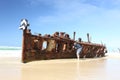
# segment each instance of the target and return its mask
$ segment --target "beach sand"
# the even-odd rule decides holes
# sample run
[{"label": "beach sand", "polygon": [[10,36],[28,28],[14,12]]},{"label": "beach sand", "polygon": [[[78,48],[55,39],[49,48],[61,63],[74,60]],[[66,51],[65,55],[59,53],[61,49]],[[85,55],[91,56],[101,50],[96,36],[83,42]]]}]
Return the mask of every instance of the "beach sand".
[{"label": "beach sand", "polygon": [[61,59],[47,60],[35,61],[29,62],[25,64],[21,62],[21,58],[19,57],[0,57],[0,80],[119,80],[120,78],[119,73],[120,75],[120,54],[111,54],[107,56],[102,58],[86,59],[79,59],[81,60],[73,59]]}]

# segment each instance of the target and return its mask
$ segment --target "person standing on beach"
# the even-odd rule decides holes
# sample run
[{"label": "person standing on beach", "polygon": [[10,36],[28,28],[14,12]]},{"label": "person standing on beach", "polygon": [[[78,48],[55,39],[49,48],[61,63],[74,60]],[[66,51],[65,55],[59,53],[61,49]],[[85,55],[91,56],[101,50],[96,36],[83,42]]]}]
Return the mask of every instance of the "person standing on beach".
[{"label": "person standing on beach", "polygon": [[74,43],[74,47],[76,50],[76,54],[78,60],[82,49],[82,46],[76,42]]}]

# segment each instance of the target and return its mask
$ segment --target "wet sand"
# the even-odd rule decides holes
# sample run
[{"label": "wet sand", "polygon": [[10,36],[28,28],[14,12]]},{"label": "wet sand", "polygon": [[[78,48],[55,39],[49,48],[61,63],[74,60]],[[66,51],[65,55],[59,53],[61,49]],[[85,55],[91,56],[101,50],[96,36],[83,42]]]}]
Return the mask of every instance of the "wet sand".
[{"label": "wet sand", "polygon": [[119,73],[120,75],[120,56],[118,53],[117,55],[113,54],[106,57],[101,58],[87,59],[79,59],[81,60],[73,59],[63,59],[47,60],[35,61],[27,63],[26,64],[22,63],[21,62],[20,58],[16,57],[0,57],[0,79],[3,80],[119,80],[120,78]]}]

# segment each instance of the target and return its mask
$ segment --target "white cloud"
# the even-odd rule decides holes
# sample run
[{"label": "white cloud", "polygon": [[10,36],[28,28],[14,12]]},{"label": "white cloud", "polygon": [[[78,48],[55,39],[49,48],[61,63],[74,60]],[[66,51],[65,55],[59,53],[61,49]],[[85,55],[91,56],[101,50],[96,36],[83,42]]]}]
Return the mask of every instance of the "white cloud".
[{"label": "white cloud", "polygon": [[82,0],[81,2],[83,3],[92,5],[97,7],[109,9],[120,8],[120,0]]},{"label": "white cloud", "polygon": [[120,0],[27,0],[28,4],[32,5],[30,6],[35,6],[36,5],[37,6],[42,4],[47,5],[55,6],[56,8],[56,6],[61,7],[63,7],[64,10],[64,6],[62,5],[69,5],[70,3],[70,7],[77,3],[80,4],[78,3],[83,4],[89,4],[89,5],[98,7],[110,9],[108,8],[112,9],[113,8],[120,8]]},{"label": "white cloud", "polygon": [[94,12],[98,9],[96,7],[88,4],[83,4],[77,1],[78,0],[73,1],[65,0],[67,1],[61,0],[54,2],[54,8],[56,8],[53,12],[55,13],[53,15],[49,15],[49,14],[45,16],[40,16],[39,19],[40,22],[47,22],[47,23],[51,22],[49,23],[53,22],[53,23],[55,22],[60,23],[58,22],[62,23],[73,22],[77,20],[81,20],[80,19],[84,17],[82,16],[91,15],[89,14],[94,14]]}]

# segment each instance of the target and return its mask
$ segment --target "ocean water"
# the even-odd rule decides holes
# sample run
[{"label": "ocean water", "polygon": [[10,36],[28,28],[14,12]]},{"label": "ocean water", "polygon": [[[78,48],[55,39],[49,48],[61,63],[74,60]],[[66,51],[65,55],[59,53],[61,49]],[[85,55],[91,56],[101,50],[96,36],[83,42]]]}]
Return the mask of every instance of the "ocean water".
[{"label": "ocean water", "polygon": [[21,57],[22,53],[21,55],[22,51],[21,47],[12,47],[4,46],[0,46],[0,57]]}]

